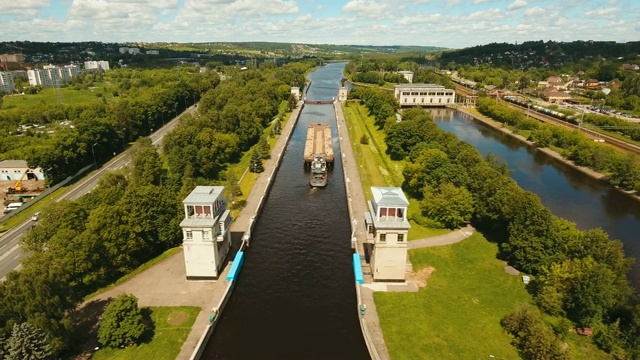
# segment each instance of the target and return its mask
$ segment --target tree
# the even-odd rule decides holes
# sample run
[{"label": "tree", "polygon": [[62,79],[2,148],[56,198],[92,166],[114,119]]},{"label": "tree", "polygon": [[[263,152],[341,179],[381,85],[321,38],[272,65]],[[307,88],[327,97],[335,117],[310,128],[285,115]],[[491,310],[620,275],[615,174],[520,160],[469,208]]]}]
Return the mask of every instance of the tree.
[{"label": "tree", "polygon": [[514,311],[508,314],[501,320],[501,324],[504,329],[514,337],[513,344],[519,351],[523,359],[538,360],[563,360],[568,359],[568,354],[562,349],[559,341],[551,329],[544,325],[541,315],[535,308],[522,308]]},{"label": "tree", "polygon": [[45,359],[52,355],[53,353],[49,338],[43,331],[27,322],[14,325],[11,335],[6,344],[6,355],[5,359],[10,360],[36,360]]},{"label": "tree", "polygon": [[137,343],[145,332],[145,326],[142,321],[143,319],[140,309],[138,307],[138,300],[134,295],[126,294],[121,294],[112,302],[107,306],[101,318],[98,331],[98,340],[104,346],[116,348],[131,345]]},{"label": "tree", "polygon": [[254,173],[260,173],[264,171],[264,167],[262,163],[262,158],[260,154],[257,150],[253,150],[251,157],[250,164],[250,171]]},{"label": "tree", "polygon": [[264,137],[265,136],[261,137],[257,145],[257,149],[262,159],[269,159],[270,157],[271,149],[269,144],[266,138]]},{"label": "tree", "polygon": [[[424,200],[421,206],[425,215],[441,223],[448,228],[457,228],[463,225],[469,221],[474,211],[473,198],[470,192],[463,187],[457,187],[450,183],[443,183],[436,192],[425,190]],[[425,189],[431,189],[428,185]]]}]

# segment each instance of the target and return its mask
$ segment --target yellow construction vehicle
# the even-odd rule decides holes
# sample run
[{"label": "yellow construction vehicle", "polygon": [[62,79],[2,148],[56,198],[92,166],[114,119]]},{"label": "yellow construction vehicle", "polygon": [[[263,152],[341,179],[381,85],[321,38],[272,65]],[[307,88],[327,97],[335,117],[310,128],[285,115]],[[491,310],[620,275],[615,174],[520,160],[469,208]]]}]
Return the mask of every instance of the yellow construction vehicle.
[{"label": "yellow construction vehicle", "polygon": [[20,193],[23,192],[27,191],[27,189],[22,187],[22,182],[27,173],[28,169],[23,172],[23,173],[19,179],[14,185],[9,187],[5,189],[5,193],[10,194]]}]

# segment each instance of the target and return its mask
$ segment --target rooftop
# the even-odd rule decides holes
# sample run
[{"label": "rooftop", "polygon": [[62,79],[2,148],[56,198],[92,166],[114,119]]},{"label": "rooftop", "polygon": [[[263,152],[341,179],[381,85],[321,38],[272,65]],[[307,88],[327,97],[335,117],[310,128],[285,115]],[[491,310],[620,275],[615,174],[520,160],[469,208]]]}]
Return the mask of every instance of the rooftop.
[{"label": "rooftop", "polygon": [[0,161],[0,168],[28,168],[28,166],[27,161],[23,160],[2,160],[4,161]]},{"label": "rooftop", "polygon": [[378,206],[382,205],[391,206],[404,207],[408,207],[409,203],[401,188],[397,187],[371,187],[372,192],[374,201]]},{"label": "rooftop", "polygon": [[224,188],[223,186],[197,186],[183,201],[184,204],[211,204],[215,202],[222,193]]},{"label": "rooftop", "polygon": [[412,89],[416,88],[425,89],[444,89],[446,88],[442,85],[436,84],[415,84],[410,83],[406,84],[399,84],[394,86],[394,88],[403,88]]}]

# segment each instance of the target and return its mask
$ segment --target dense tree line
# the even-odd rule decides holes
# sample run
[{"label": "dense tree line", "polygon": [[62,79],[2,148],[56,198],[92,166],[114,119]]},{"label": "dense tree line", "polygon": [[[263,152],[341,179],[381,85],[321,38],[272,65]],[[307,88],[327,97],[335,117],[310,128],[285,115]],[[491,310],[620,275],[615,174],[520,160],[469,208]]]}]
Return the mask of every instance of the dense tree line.
[{"label": "dense tree line", "polygon": [[[640,190],[640,160],[633,154],[624,154],[616,151],[611,147],[600,143],[596,143],[579,131],[543,123],[531,118],[527,118],[522,112],[508,107],[488,98],[479,98],[476,107],[479,112],[496,120],[521,130],[532,130],[528,139],[534,142],[540,147],[550,147],[578,165],[588,167],[598,172],[606,174],[610,183],[625,190]],[[623,121],[599,115],[585,115],[585,120],[595,125],[608,124]]]},{"label": "dense tree line", "polygon": [[[26,159],[30,167],[40,167],[46,170],[51,181],[56,182],[76,173],[79,169],[95,160],[100,163],[111,158],[114,152],[121,152],[126,144],[157,129],[199,98],[201,94],[216,87],[220,81],[217,72],[200,73],[197,68],[167,70],[140,70],[123,69],[111,71],[103,75],[103,80],[116,85],[114,100],[107,103],[99,100],[85,105],[68,104],[40,105],[28,108],[7,108],[0,110],[0,155],[5,159]],[[78,78],[71,86],[82,85],[81,81],[96,82],[95,74]],[[31,126],[26,131],[17,130],[20,125]],[[46,131],[36,128],[43,125]]]},{"label": "dense tree line", "polygon": [[397,73],[398,70],[413,71],[413,83],[431,83],[443,85],[447,88],[453,88],[453,84],[450,80],[435,73],[433,69],[424,67],[419,64],[405,55],[401,57],[386,56],[374,57],[363,59],[358,62],[352,61],[345,68],[345,73],[355,82],[382,85],[386,83],[399,84],[408,83],[404,76]]},{"label": "dense tree line", "polygon": [[[579,326],[594,326],[602,340],[598,345],[604,349],[619,347],[628,358],[640,355],[638,336],[640,332],[640,304],[634,296],[626,276],[633,261],[625,257],[621,242],[609,240],[607,234],[598,229],[586,231],[576,229],[575,224],[555,216],[544,206],[536,195],[522,189],[509,177],[507,167],[490,156],[483,160],[479,153],[470,145],[457,139],[454,135],[441,130],[430,118],[429,114],[420,109],[404,110],[402,122],[389,122],[385,129],[389,155],[393,158],[405,160],[403,189],[420,201],[423,213],[449,226],[456,226],[468,221],[499,245],[499,256],[513,266],[537,277],[531,287],[537,303],[542,310],[553,315],[566,317]],[[618,331],[620,336],[607,336],[611,331]],[[381,105],[364,101],[367,107]]]},{"label": "dense tree line", "polygon": [[74,345],[73,314],[76,307],[86,295],[110,283],[166,250],[179,244],[181,240],[179,222],[181,213],[180,200],[176,195],[180,189],[168,186],[161,159],[148,139],[142,139],[134,145],[132,159],[134,166],[130,172],[111,173],[104,177],[97,188],[77,201],[67,201],[55,202],[42,211],[38,224],[21,239],[23,250],[31,254],[22,263],[22,270],[10,272],[0,288],[0,338],[8,337],[14,325],[26,322],[42,330],[49,336],[54,354]]}]

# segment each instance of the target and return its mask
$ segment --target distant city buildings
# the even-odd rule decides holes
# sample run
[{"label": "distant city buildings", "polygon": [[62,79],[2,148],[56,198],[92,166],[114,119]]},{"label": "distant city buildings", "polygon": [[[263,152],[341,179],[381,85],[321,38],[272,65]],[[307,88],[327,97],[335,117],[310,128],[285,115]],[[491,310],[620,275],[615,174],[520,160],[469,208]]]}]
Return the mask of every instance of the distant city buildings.
[{"label": "distant city buildings", "polygon": [[18,69],[22,68],[22,65],[25,61],[25,57],[21,54],[0,54],[0,68],[8,71],[12,69]]},{"label": "distant city buildings", "polygon": [[110,62],[102,60],[104,61],[85,61],[84,64],[85,70],[98,70],[107,71],[111,68],[109,68],[109,63]]},{"label": "distant city buildings", "polygon": [[51,87],[59,86],[70,81],[72,77],[79,75],[81,72],[80,66],[75,64],[61,66],[49,65],[45,66],[41,69],[28,70],[27,74],[30,85],[34,86],[38,85],[46,88]]},{"label": "distant city buildings", "polygon": [[159,51],[157,50],[147,50],[146,53],[148,55],[159,55]]}]

